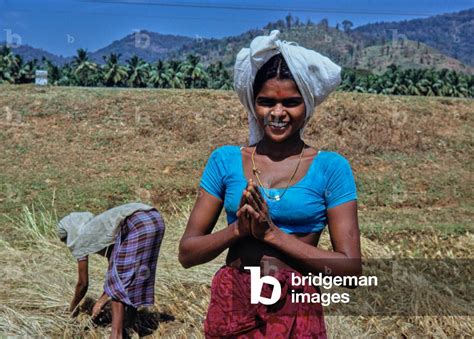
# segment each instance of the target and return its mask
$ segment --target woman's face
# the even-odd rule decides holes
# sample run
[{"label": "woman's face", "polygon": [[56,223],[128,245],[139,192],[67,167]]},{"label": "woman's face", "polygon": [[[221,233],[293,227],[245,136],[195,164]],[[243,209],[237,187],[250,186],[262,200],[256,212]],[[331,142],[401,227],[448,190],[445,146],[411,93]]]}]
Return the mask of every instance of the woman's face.
[{"label": "woman's face", "polygon": [[285,140],[290,136],[299,131],[304,126],[305,112],[305,107],[303,98],[300,93],[296,84],[293,80],[270,79],[265,82],[261,90],[256,97],[255,104],[255,108],[258,119],[258,122],[263,129],[266,137],[276,142],[281,142]]}]

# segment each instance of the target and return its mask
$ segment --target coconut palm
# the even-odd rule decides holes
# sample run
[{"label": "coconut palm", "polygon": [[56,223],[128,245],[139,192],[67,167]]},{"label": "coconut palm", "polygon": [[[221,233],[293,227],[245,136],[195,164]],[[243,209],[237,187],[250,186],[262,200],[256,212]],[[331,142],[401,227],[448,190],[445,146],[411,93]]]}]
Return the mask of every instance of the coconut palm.
[{"label": "coconut palm", "polygon": [[128,76],[128,85],[131,87],[146,87],[148,82],[149,74],[149,64],[142,59],[135,55],[131,59],[127,60]]},{"label": "coconut palm", "polygon": [[53,85],[58,85],[60,80],[62,76],[62,72],[61,68],[43,56],[42,59],[42,66],[46,68],[48,75],[48,84]]},{"label": "coconut palm", "polygon": [[19,59],[15,56],[10,48],[6,46],[2,46],[4,47],[0,50],[0,82],[15,83],[15,79],[14,75],[13,75],[18,68],[19,67],[18,63]]},{"label": "coconut palm", "polygon": [[18,58],[18,67],[14,76],[15,78],[15,83],[20,84],[24,84],[33,82],[35,78],[35,74],[37,67],[37,59],[31,60],[25,63],[24,63],[22,58],[18,55],[15,57]]},{"label": "coconut palm", "polygon": [[[160,60],[154,65],[150,65],[136,56],[127,61],[127,66],[119,64],[120,54],[112,54],[108,57],[104,57],[105,65],[101,67],[89,60],[86,50],[79,49],[73,61],[60,67],[43,58],[43,65],[47,66],[49,82],[54,85],[72,85],[99,86],[103,84],[110,86],[121,86],[167,88],[208,88],[226,90],[232,89],[232,81],[231,76],[221,61],[209,65],[205,70],[197,55],[188,55],[185,61],[171,60],[164,62]],[[457,97],[474,97],[474,76],[447,69],[438,70],[432,69],[404,69],[392,63],[383,74],[377,75],[365,70],[357,70],[344,68],[342,72],[342,80],[338,90],[397,95],[450,96]],[[5,46],[0,49],[0,82],[15,83],[25,83],[32,82],[37,65],[36,60],[26,62],[19,56],[14,54],[10,48]]]},{"label": "coconut palm", "polygon": [[77,54],[74,58],[72,64],[73,69],[74,69],[73,73],[74,79],[76,84],[80,86],[90,86],[97,82],[93,78],[97,78],[97,74],[99,69],[96,63],[90,61],[88,56],[87,51],[81,48],[77,50]]},{"label": "coconut palm", "polygon": [[207,88],[208,76],[205,71],[203,66],[200,62],[200,57],[192,54],[188,54],[184,63],[182,63],[179,70],[183,73],[186,88]]},{"label": "coconut palm", "polygon": [[58,85],[65,86],[71,86],[75,84],[74,75],[74,68],[72,64],[71,63],[67,63],[62,67],[61,72],[61,78],[58,83]]},{"label": "coconut palm", "polygon": [[228,71],[224,67],[221,61],[219,61],[215,64],[210,64],[206,70],[206,72],[208,75],[208,88],[224,90],[231,90],[232,86],[230,76]]},{"label": "coconut palm", "polygon": [[127,68],[119,64],[120,54],[110,53],[109,57],[103,56],[103,58],[106,63],[103,67],[103,81],[106,86],[121,86],[126,83],[128,75]]},{"label": "coconut palm", "polygon": [[150,85],[156,88],[165,88],[169,87],[170,82],[169,73],[165,71],[167,70],[166,66],[163,61],[159,60],[158,60],[155,66],[151,68],[149,82]]},{"label": "coconut palm", "polygon": [[186,88],[185,86],[184,77],[183,73],[180,71],[181,65],[182,63],[176,60],[169,60],[171,61],[167,61],[164,65],[164,69],[165,75],[168,80],[168,83],[166,88],[177,88],[182,89]]}]

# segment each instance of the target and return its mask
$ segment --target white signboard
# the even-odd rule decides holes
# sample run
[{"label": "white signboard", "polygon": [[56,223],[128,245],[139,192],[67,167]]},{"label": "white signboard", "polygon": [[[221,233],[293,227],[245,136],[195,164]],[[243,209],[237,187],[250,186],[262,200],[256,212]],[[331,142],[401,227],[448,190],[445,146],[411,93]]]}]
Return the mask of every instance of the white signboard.
[{"label": "white signboard", "polygon": [[47,85],[48,81],[48,75],[47,71],[43,70],[36,70],[35,75],[35,84],[38,85],[43,86]]}]

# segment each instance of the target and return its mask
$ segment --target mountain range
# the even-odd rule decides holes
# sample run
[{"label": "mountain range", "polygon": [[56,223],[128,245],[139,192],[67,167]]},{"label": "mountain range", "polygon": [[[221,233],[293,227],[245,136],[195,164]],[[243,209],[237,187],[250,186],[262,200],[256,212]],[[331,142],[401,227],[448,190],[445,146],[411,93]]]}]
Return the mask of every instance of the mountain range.
[{"label": "mountain range", "polygon": [[[343,66],[382,74],[391,63],[403,68],[432,68],[439,69],[446,68],[474,75],[474,61],[472,57],[474,53],[474,8],[463,11],[438,15],[422,19],[417,19],[394,22],[380,22],[368,24],[351,29],[352,23],[347,20],[335,27],[329,26],[326,18],[317,23],[309,22],[303,23],[296,17],[289,15],[285,19],[269,23],[260,29],[253,29],[238,35],[221,38],[196,38],[158,33],[145,30],[135,32],[100,49],[89,53],[89,58],[98,63],[104,63],[103,57],[112,53],[121,54],[121,63],[135,55],[151,63],[160,60],[176,59],[183,60],[188,53],[198,54],[205,65],[219,61],[226,67],[231,69],[236,55],[241,48],[246,47],[255,36],[268,33],[273,29],[280,29],[280,39],[290,41],[295,41],[300,45],[317,51]],[[40,60],[44,57],[59,65],[72,61],[72,57],[57,56],[42,49],[24,45],[12,49],[14,53],[22,56],[26,61],[36,59]]]}]

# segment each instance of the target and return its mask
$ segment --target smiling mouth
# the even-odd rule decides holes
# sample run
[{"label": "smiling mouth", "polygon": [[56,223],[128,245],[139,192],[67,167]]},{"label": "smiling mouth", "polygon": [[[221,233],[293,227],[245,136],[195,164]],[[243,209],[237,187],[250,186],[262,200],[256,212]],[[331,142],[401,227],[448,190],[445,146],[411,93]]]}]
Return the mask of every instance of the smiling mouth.
[{"label": "smiling mouth", "polygon": [[269,122],[266,124],[272,128],[277,129],[283,129],[289,126],[289,122]]}]

